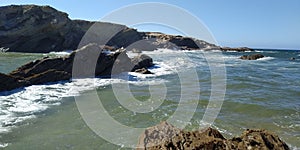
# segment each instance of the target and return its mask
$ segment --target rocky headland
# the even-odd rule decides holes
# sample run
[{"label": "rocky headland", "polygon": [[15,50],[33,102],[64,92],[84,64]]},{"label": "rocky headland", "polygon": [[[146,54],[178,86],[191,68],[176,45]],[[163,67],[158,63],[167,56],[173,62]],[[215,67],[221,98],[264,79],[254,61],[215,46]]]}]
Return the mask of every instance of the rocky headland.
[{"label": "rocky headland", "polygon": [[[139,51],[150,50],[154,50],[160,48],[192,50],[197,49],[209,50],[214,49],[218,49],[224,51],[251,51],[251,49],[246,47],[238,48],[220,47],[202,40],[189,37],[185,37],[177,35],[169,35],[157,32],[139,32],[135,29],[127,27],[123,25],[104,22],[94,22],[82,20],[71,20],[68,16],[68,14],[57,10],[49,6],[25,5],[12,5],[0,7],[1,14],[0,15],[0,48],[8,52],[18,52],[41,53],[45,53],[57,51],[74,50],[81,48],[77,46],[84,46],[84,44],[80,44],[82,38],[90,28],[94,25],[100,28],[99,31],[108,33],[110,32],[117,31],[116,35],[102,34],[100,38],[95,35],[90,36],[96,36],[99,41],[104,40],[106,42],[99,44],[107,46],[114,50],[124,47],[128,50],[135,50]],[[94,43],[98,43],[97,41],[93,41]]]}]

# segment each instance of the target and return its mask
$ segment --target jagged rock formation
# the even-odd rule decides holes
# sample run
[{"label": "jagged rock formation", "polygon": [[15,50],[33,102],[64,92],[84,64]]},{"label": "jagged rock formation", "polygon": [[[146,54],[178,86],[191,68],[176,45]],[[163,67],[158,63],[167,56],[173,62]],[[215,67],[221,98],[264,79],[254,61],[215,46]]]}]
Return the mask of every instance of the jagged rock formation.
[{"label": "jagged rock formation", "polygon": [[247,60],[256,60],[260,58],[263,58],[265,56],[261,54],[251,54],[249,55],[244,55],[240,57],[240,59]]},{"label": "jagged rock formation", "polygon": [[247,130],[239,137],[235,137],[231,139],[225,139],[221,133],[215,129],[209,128],[205,130],[201,131],[185,131],[177,128],[171,125],[166,122],[162,122],[162,123],[156,126],[149,128],[141,135],[137,146],[137,150],[186,150],[199,149],[212,150],[237,149],[246,150],[267,149],[274,150],[272,149],[281,150],[288,150],[289,148],[286,143],[281,140],[278,136],[274,134],[264,130]]},{"label": "jagged rock formation", "polygon": [[[1,14],[0,15],[0,47],[9,48],[8,52],[21,52],[44,53],[53,51],[74,50],[76,49],[83,36],[86,32],[95,22],[79,20],[72,20],[68,18],[68,14],[59,11],[49,6],[23,5],[12,5],[8,6],[0,7]],[[142,38],[138,32],[123,25],[114,24],[101,22],[97,22],[97,24],[101,24],[103,28],[102,30],[106,31],[116,26],[121,29],[118,34],[109,41],[108,40],[108,45],[115,45],[119,47],[127,46],[134,41]]]},{"label": "jagged rock formation", "polygon": [[[0,83],[1,81],[0,91],[8,91],[17,88],[32,85],[40,84],[44,84],[50,82],[55,82],[64,80],[68,80],[72,78],[81,78],[99,76],[110,76],[113,74],[118,74],[123,72],[136,71],[141,71],[138,69],[144,69],[144,73],[148,73],[146,68],[152,66],[153,64],[152,58],[146,55],[140,55],[131,59],[127,55],[124,51],[119,51],[112,53],[101,53],[101,47],[96,44],[89,44],[73,52],[69,56],[54,58],[50,58],[48,57],[30,62],[22,66],[8,74],[4,74],[0,73]],[[74,66],[74,59],[79,62],[77,67],[81,70],[74,75],[73,64]],[[92,64],[95,62],[90,61],[89,55],[99,55],[96,64]],[[89,67],[95,65],[95,72],[86,72],[84,71],[89,70],[84,67]]]}]

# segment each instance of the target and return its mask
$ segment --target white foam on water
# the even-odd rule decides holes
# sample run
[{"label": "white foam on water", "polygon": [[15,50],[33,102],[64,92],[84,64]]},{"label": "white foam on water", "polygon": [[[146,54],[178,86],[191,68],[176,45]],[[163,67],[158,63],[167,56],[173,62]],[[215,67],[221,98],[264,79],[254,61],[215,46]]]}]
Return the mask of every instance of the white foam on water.
[{"label": "white foam on water", "polygon": [[272,57],[266,56],[268,57],[265,57],[257,59],[259,61],[266,61],[275,59],[276,58]]},{"label": "white foam on water", "polygon": [[74,51],[70,50],[65,50],[67,51],[55,52],[51,52],[47,54],[43,54],[46,55],[50,54],[51,56],[51,54],[54,55],[61,56],[65,56],[70,54]]},{"label": "white foam on water", "polygon": [[0,148],[4,148],[8,146],[10,144],[8,143],[0,143]]},{"label": "white foam on water", "polygon": [[130,72],[131,73],[124,73],[116,76],[112,79],[91,78],[79,79],[75,79],[70,82],[61,82],[54,84],[38,85],[34,85],[27,87],[23,89],[18,89],[11,92],[4,92],[0,93],[0,133],[10,132],[12,128],[16,127],[26,120],[34,118],[39,113],[44,111],[52,106],[59,105],[61,104],[61,99],[64,97],[79,96],[82,92],[94,89],[98,87],[106,86],[115,83],[127,83],[137,85],[153,85],[160,84],[167,81],[163,79],[157,78],[153,78],[160,76],[173,73],[175,68],[180,66],[184,64],[184,62],[180,63],[180,60],[176,59],[179,63],[174,65],[174,61],[169,62],[171,66],[167,64],[160,62],[155,62],[156,66],[148,70],[156,74],[151,74],[147,75]]}]

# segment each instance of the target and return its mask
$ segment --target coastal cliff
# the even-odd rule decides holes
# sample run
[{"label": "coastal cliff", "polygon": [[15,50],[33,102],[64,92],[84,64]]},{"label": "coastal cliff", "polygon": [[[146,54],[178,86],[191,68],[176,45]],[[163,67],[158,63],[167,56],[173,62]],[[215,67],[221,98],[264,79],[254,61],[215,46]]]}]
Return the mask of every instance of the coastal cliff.
[{"label": "coastal cliff", "polygon": [[193,38],[166,34],[155,32],[139,32],[135,29],[127,27],[123,25],[103,22],[95,22],[80,20],[71,20],[68,16],[68,14],[57,10],[49,6],[25,5],[11,5],[0,7],[1,14],[0,15],[0,48],[1,48],[8,52],[46,53],[55,51],[74,50],[80,48],[78,46],[82,38],[89,29],[95,24],[101,28],[100,31],[109,32],[110,30],[118,28],[120,30],[112,37],[105,37],[105,34],[101,35],[98,40],[108,39],[108,41],[103,44],[113,48],[114,49],[125,47],[129,50],[136,50],[140,51],[149,50],[154,50],[159,48],[178,49],[190,50],[193,49],[204,49],[202,50],[218,49],[224,51],[247,51],[252,49],[246,48],[222,48],[202,40]]}]

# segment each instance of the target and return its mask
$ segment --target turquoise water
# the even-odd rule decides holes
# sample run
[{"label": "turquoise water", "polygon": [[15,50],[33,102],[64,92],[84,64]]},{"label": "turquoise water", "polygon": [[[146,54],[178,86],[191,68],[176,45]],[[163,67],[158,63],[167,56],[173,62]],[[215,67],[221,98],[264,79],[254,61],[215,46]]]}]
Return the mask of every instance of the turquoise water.
[{"label": "turquoise water", "polygon": [[[215,60],[224,60],[226,68],[226,92],[221,110],[212,126],[220,131],[228,138],[240,135],[246,128],[261,128],[269,130],[277,134],[293,148],[298,150],[300,138],[300,55],[300,51],[278,51],[274,50],[264,51],[258,51],[267,57],[254,61],[246,61],[238,59],[239,56],[258,52],[246,52],[242,53],[230,52],[219,54],[215,52],[159,50],[155,52],[147,52],[153,59],[156,66],[150,70],[156,74],[152,75],[140,75],[132,73],[119,75],[112,79],[84,79],[48,85],[29,86],[24,89],[2,94],[0,98],[0,146],[9,149],[122,149],[122,142],[117,145],[110,143],[103,137],[97,135],[82,116],[83,112],[78,110],[77,104],[92,104],[95,92],[98,96],[97,101],[101,103],[109,116],[119,123],[131,128],[144,128],[155,125],[161,121],[178,117],[174,122],[179,124],[188,122],[184,128],[189,130],[198,129],[206,123],[201,122],[211,95],[212,87],[212,80],[215,76],[209,70],[221,64],[208,63],[209,55],[218,56]],[[25,62],[46,56],[42,54],[26,54],[6,53],[0,55],[1,64],[0,71],[6,73],[11,71]],[[104,128],[106,132],[125,141],[130,140],[133,144],[135,139],[130,139],[131,132],[124,135],[115,128],[113,124],[107,125],[110,121],[100,118],[99,126]],[[149,100],[149,107],[133,103],[132,98],[142,102]],[[179,104],[184,96],[189,98],[184,102],[188,106],[178,110]],[[117,91],[127,86],[130,91]],[[191,119],[187,122],[186,119],[192,114]],[[288,59],[295,56],[294,62]],[[127,107],[122,102],[129,102]],[[157,107],[150,107],[157,102]],[[196,72],[197,78],[193,78]],[[138,111],[146,111],[142,113]]]}]

